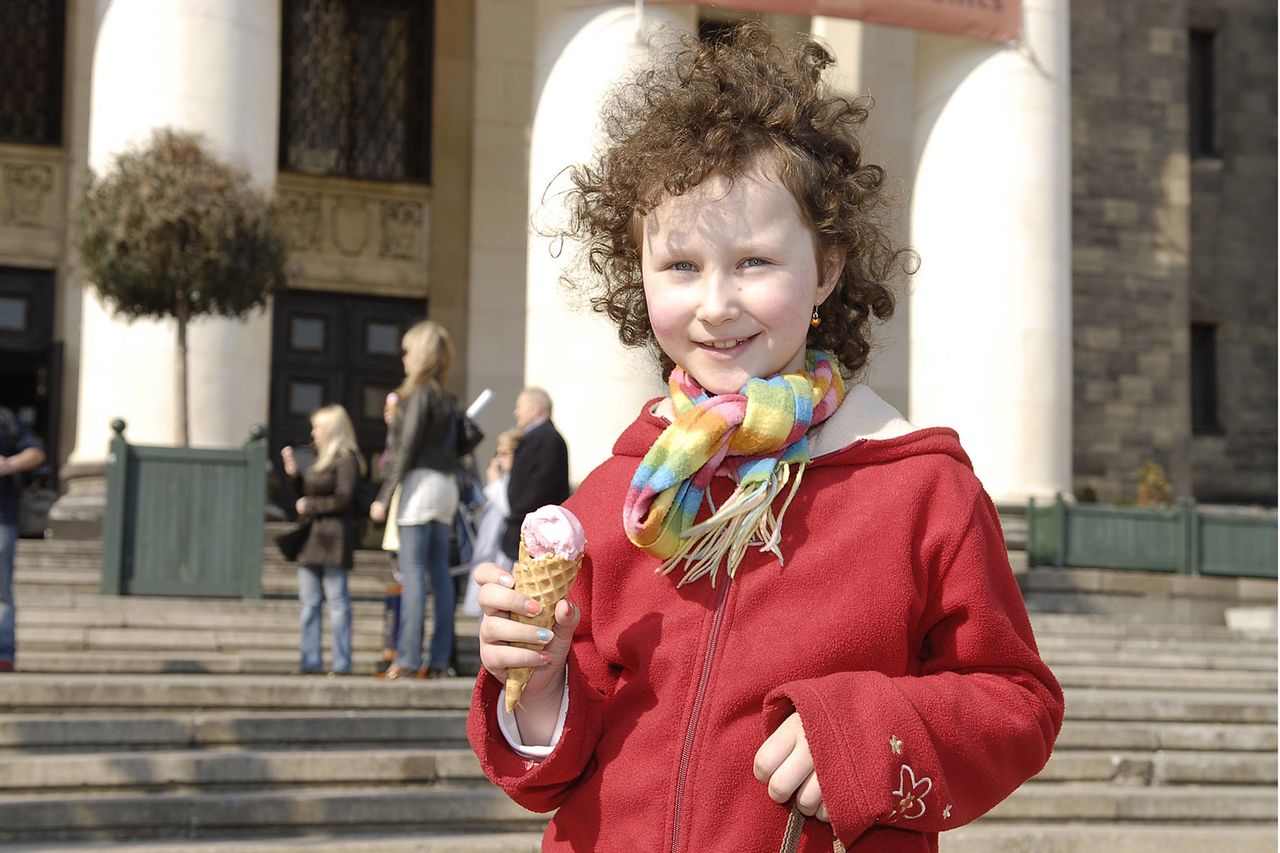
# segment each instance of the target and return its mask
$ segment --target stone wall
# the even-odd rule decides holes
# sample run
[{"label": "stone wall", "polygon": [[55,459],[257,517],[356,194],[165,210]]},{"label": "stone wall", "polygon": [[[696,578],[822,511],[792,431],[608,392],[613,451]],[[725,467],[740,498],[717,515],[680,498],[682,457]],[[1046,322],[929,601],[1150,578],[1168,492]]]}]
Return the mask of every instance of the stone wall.
[{"label": "stone wall", "polygon": [[[1072,5],[1074,429],[1074,489],[1107,501],[1134,497],[1138,467],[1148,458],[1165,466],[1177,495],[1216,500],[1275,500],[1275,399],[1275,9],[1258,0],[1113,3],[1102,0],[1075,0]],[[1223,33],[1218,56],[1219,119],[1224,147],[1223,163],[1209,172],[1188,154],[1188,30],[1210,11]],[[1219,321],[1221,421],[1231,424],[1224,436],[1191,437],[1189,326],[1192,321]],[[1219,215],[1218,195],[1234,197],[1230,216]]]},{"label": "stone wall", "polygon": [[1201,499],[1276,504],[1277,416],[1276,115],[1276,5],[1258,0],[1208,0],[1191,4],[1190,26],[1213,32],[1215,45],[1216,157],[1197,158],[1191,161],[1191,211],[1190,320],[1217,325],[1218,420],[1223,430],[1218,435],[1194,435],[1190,444],[1194,493]]}]

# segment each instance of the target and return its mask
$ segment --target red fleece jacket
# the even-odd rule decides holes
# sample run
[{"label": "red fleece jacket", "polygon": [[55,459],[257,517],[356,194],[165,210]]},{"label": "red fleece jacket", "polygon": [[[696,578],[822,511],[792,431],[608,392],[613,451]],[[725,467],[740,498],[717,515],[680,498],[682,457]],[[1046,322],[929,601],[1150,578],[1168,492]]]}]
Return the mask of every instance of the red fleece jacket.
[{"label": "red fleece jacket", "polygon": [[[832,825],[806,821],[801,851],[831,851],[833,829],[852,853],[937,851],[937,833],[980,817],[1045,765],[1062,721],[1063,693],[1038,654],[1024,605],[1011,572],[997,515],[952,430],[935,427],[884,440],[860,440],[811,462],[784,522],[782,546],[785,565],[753,548],[733,579],[676,586],[677,576],[654,575],[657,560],[632,546],[621,528],[622,500],[639,461],[665,426],[646,409],[615,444],[614,456],[591,474],[567,505],[584,522],[589,548],[571,598],[583,611],[569,660],[569,705],[563,733],[551,756],[536,764],[514,754],[498,729],[494,710],[502,684],[482,671],[473,696],[468,735],[487,775],[521,805],[536,811],[558,810],[544,835],[544,851],[777,850],[790,810],[773,802],[753,774],[753,755],[768,734],[794,710],[800,715]],[[733,483],[719,478],[712,488],[718,506]]]}]

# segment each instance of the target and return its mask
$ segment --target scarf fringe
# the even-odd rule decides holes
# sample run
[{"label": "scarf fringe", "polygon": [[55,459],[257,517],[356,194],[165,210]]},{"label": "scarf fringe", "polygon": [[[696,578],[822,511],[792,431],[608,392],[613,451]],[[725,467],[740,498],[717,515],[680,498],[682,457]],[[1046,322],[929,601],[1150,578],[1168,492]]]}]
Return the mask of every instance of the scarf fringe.
[{"label": "scarf fringe", "polygon": [[[725,503],[708,518],[681,533],[682,543],[678,550],[658,567],[657,572],[668,575],[682,563],[686,564],[685,573],[677,588],[710,574],[712,587],[716,584],[718,566],[724,561],[729,579],[733,579],[737,569],[750,546],[759,544],[761,553],[773,553],[781,566],[785,563],[779,547],[783,520],[801,482],[806,464],[795,462],[796,472],[793,482],[791,475],[792,464],[779,464],[767,480],[747,486],[740,485]],[[773,503],[791,481],[790,493],[776,516],[771,510]]]}]

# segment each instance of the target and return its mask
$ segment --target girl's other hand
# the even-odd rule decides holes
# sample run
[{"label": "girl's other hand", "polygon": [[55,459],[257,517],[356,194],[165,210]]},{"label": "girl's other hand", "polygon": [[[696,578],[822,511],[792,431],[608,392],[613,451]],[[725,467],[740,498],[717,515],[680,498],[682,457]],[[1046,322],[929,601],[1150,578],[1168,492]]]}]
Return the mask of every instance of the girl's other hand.
[{"label": "girl's other hand", "polygon": [[[580,620],[580,609],[566,600],[557,603],[554,626],[549,637],[540,633],[544,629],[516,622],[511,617],[512,611],[533,615],[540,609],[537,602],[514,590],[514,577],[507,571],[494,563],[485,563],[475,567],[474,576],[480,587],[478,599],[484,615],[479,626],[480,656],[485,669],[501,682],[505,682],[508,668],[531,667],[533,672],[516,712],[522,735],[528,745],[548,742],[559,712],[563,691],[566,662],[573,635]],[[516,641],[542,648],[538,651],[513,646]]]},{"label": "girl's other hand", "polygon": [[305,498],[300,498],[296,501],[295,508],[298,515],[303,516],[307,514],[307,499]]},{"label": "girl's other hand", "polygon": [[823,801],[820,787],[799,714],[794,712],[765,740],[757,752],[754,761],[754,776],[761,782],[767,784],[770,798],[780,804],[785,804],[794,796],[800,813],[830,823],[829,814]]},{"label": "girl's other hand", "polygon": [[387,508],[382,502],[375,501],[370,505],[369,514],[369,519],[375,523],[381,523],[386,520]]}]

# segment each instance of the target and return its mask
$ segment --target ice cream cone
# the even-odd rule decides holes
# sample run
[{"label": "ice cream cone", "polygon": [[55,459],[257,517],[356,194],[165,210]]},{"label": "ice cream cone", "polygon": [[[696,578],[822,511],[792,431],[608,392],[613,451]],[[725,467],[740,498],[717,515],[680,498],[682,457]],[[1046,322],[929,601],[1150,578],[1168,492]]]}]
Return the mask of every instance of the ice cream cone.
[{"label": "ice cream cone", "polygon": [[[582,563],[582,555],[570,560],[554,554],[531,557],[522,536],[519,547],[519,560],[514,567],[515,590],[538,601],[543,609],[535,616],[513,613],[512,618],[518,622],[553,630],[555,608],[559,601],[566,597]],[[518,667],[507,669],[505,703],[508,713],[514,710],[532,673],[532,668]],[[541,651],[541,645],[514,643],[518,647]]]}]

